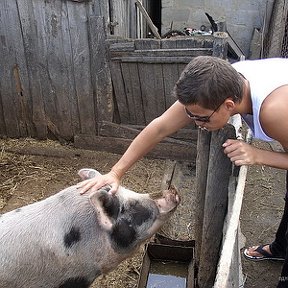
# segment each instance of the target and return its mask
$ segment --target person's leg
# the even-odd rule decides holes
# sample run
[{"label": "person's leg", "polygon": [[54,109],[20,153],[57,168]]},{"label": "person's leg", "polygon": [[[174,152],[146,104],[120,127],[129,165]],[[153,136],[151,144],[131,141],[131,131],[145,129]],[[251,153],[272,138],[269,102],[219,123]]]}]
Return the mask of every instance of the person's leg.
[{"label": "person's leg", "polygon": [[[288,249],[287,245],[288,241],[288,229],[287,224],[286,222],[285,242],[283,239],[283,235],[281,234],[285,228],[285,223],[283,223],[283,227],[281,227],[281,232],[278,228],[277,234],[279,231],[279,235],[276,234],[276,238],[274,242],[278,244],[273,244],[273,253],[275,248],[278,254],[279,251],[283,251],[284,245],[286,245],[285,247],[286,255],[284,263],[282,267],[281,275],[279,279],[279,282],[277,288],[283,288],[288,287]],[[287,170],[286,179],[286,186],[287,190],[285,199],[286,201],[283,217],[282,219],[283,220],[285,213],[288,214],[287,210],[288,210],[287,206],[288,198],[288,172]],[[286,214],[286,219],[288,222],[288,217]],[[281,220],[280,226],[282,224]],[[278,235],[278,240],[277,238]]]},{"label": "person's leg", "polygon": [[254,260],[268,259],[270,255],[276,257],[285,258],[287,246],[288,241],[286,240],[288,236],[287,234],[286,236],[288,221],[288,170],[286,173],[286,187],[285,204],[283,213],[281,221],[275,236],[275,240],[270,245],[266,245],[254,246],[247,249],[245,249],[244,254],[247,259]]},{"label": "person's leg", "polygon": [[271,253],[276,256],[284,256],[286,255],[287,243],[287,237],[286,232],[287,234],[288,214],[288,170],[286,173],[286,188],[285,203],[283,215],[280,224],[276,233],[275,239],[270,246]]}]

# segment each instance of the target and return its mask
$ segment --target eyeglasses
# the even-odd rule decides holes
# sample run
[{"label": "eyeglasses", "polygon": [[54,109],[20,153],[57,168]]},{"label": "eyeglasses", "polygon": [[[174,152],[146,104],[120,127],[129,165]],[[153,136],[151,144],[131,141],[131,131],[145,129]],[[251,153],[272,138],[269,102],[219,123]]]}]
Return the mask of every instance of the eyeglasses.
[{"label": "eyeglasses", "polygon": [[215,112],[220,108],[223,103],[222,103],[208,116],[200,116],[192,114],[184,105],[184,109],[188,117],[194,120],[194,121],[198,121],[201,122],[206,123],[210,122],[210,119]]}]

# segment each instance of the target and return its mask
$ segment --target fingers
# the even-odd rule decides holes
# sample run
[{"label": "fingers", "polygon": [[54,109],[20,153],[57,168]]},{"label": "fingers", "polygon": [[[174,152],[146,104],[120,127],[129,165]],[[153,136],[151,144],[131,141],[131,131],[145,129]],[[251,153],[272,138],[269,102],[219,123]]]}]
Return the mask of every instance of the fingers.
[{"label": "fingers", "polygon": [[110,185],[111,187],[109,193],[113,195],[117,192],[120,182],[120,180],[112,173],[113,174],[109,173],[108,174],[97,176],[93,178],[85,180],[81,182],[76,185],[80,189],[79,193],[82,194],[86,193],[88,190],[92,192],[99,190],[102,187],[106,185]]},{"label": "fingers", "polygon": [[77,188],[81,188],[79,192],[81,193],[79,194],[83,194],[85,193],[89,190],[95,191],[102,187],[103,186],[99,185],[98,180],[96,178],[92,178],[81,182],[77,184]]},{"label": "fingers", "polygon": [[224,147],[224,152],[236,166],[247,165],[253,164],[255,162],[254,159],[254,155],[252,147],[248,144],[240,140],[228,139],[222,145],[223,149]]}]

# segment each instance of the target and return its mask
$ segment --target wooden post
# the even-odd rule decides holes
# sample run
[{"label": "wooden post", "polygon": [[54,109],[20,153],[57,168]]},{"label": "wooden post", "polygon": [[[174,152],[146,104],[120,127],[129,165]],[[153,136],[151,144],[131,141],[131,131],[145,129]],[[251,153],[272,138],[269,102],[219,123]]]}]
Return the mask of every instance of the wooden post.
[{"label": "wooden post", "polygon": [[218,57],[224,59],[226,59],[228,50],[228,34],[225,32],[216,32],[213,34],[215,38],[214,37],[213,50],[213,54],[211,54],[215,57]]},{"label": "wooden post", "polygon": [[211,132],[199,129],[198,132],[197,146],[196,169],[196,182],[197,180],[195,192],[197,201],[194,206],[197,207],[197,213],[194,214],[196,219],[195,224],[195,258],[196,266],[199,267],[201,246],[202,242],[202,232],[204,212],[206,187],[207,181],[207,177],[209,158],[210,145],[211,137]]},{"label": "wooden post", "polygon": [[[232,173],[232,164],[229,158],[224,154],[222,144],[229,138],[235,139],[235,128],[231,125],[227,124],[223,129],[211,133],[210,148],[206,147],[206,153],[209,149],[209,157],[202,152],[200,146],[198,150],[197,161],[202,167],[202,173],[204,172],[197,181],[202,181],[201,185],[203,190],[206,183],[205,195],[200,197],[204,201],[200,205],[199,210],[203,209],[203,220],[201,232],[201,241],[200,239],[200,235],[198,235],[198,242],[202,241],[195,246],[201,248],[198,251],[199,266],[198,267],[198,284],[200,288],[212,287],[216,274],[217,264],[219,259],[219,255],[222,238],[223,228],[227,207],[229,180]],[[206,182],[205,184],[205,175],[207,176]],[[201,140],[207,143],[208,139],[207,140]]]}]

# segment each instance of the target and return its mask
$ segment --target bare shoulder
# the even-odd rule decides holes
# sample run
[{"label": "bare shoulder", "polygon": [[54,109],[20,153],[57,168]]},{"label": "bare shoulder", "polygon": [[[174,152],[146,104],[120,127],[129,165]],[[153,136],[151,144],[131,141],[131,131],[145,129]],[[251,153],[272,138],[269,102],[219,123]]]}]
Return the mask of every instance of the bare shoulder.
[{"label": "bare shoulder", "polygon": [[287,111],[288,103],[288,85],[283,85],[272,92],[265,100],[262,105],[260,113],[260,121],[263,128],[267,134],[272,138],[279,141],[284,147],[288,147],[288,135],[286,132],[288,128],[288,109]]}]

